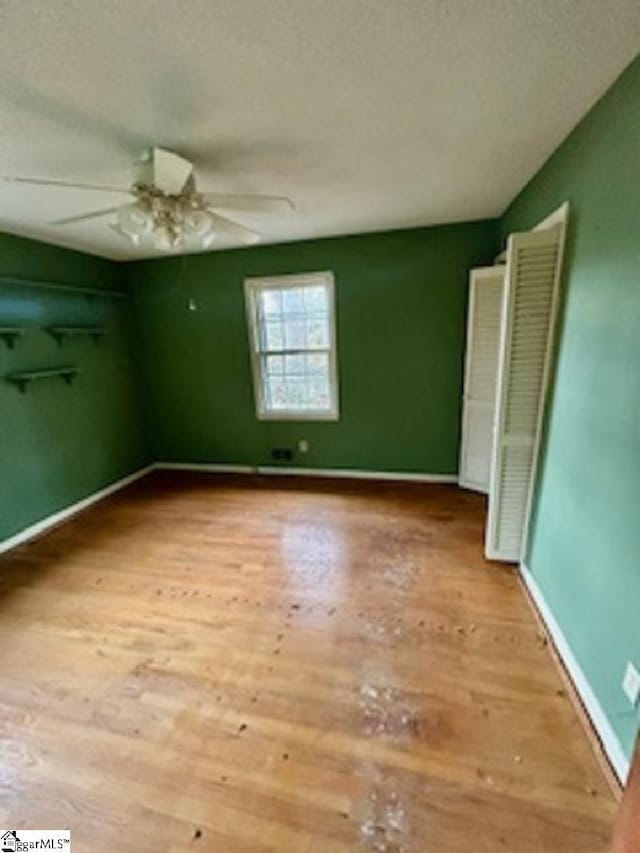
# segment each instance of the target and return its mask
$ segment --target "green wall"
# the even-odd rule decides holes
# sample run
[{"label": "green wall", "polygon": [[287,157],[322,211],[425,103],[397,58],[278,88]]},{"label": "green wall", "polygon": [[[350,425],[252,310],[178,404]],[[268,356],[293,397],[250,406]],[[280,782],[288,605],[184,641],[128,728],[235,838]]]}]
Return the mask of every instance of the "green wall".
[{"label": "green wall", "polygon": [[[116,299],[50,292],[0,282],[0,324],[26,323],[33,331],[13,352],[0,343],[0,378],[10,370],[76,362],[83,372],[71,388],[58,381],[41,382],[24,396],[0,380],[0,540],[153,460],[271,465],[270,448],[308,439],[311,451],[293,462],[302,466],[452,474],[457,468],[468,268],[490,262],[497,247],[498,223],[489,221],[264,247],[118,265],[89,256],[11,236],[0,236],[0,275],[109,288],[130,285],[132,298]],[[529,228],[568,198],[571,203],[564,295],[555,378],[546,426],[527,563],[628,755],[639,723],[619,687],[627,659],[640,666],[640,79],[640,59],[635,61],[507,210],[500,224],[501,235]],[[341,417],[338,423],[261,423],[255,417],[243,295],[244,277],[329,269],[336,275]],[[87,339],[72,341],[62,351],[39,327],[54,323],[105,323],[110,334],[99,346]],[[144,401],[147,455],[138,398]]]},{"label": "green wall", "polygon": [[[27,325],[30,333],[10,351],[0,340],[0,540],[79,500],[140,467],[147,459],[141,427],[131,352],[131,300],[58,292],[5,283],[0,279],[0,325]],[[87,255],[8,235],[0,235],[0,277],[42,280],[99,288],[119,288],[122,270],[116,264]],[[76,363],[83,372],[69,388],[60,379],[42,380],[24,395],[3,379],[9,371]],[[62,349],[40,327],[57,324],[106,324],[109,335],[97,346],[89,337],[67,342]]]},{"label": "green wall", "polygon": [[594,108],[508,209],[501,223],[502,233],[529,228],[568,198],[571,204],[563,314],[555,381],[548,420],[527,563],[628,755],[639,721],[620,688],[627,659],[640,666],[640,62],[638,58]]},{"label": "green wall", "polygon": [[[453,474],[457,471],[462,367],[468,268],[491,261],[497,242],[497,222],[482,222],[219,252],[128,264],[128,278],[134,292],[142,342],[144,387],[154,458],[165,461],[270,464],[273,446],[294,446],[300,437],[309,440],[310,452],[297,455],[293,464],[304,466]],[[243,291],[244,277],[332,269],[336,279],[341,416],[337,423],[258,422],[255,413]],[[188,299],[194,299],[198,310],[188,311]]]}]

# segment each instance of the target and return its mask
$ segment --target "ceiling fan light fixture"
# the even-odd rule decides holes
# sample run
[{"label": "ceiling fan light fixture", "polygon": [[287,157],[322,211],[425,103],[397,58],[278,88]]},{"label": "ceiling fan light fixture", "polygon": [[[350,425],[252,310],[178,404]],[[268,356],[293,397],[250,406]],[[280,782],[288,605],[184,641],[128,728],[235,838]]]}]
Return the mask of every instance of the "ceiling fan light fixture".
[{"label": "ceiling fan light fixture", "polygon": [[150,232],[153,228],[154,222],[153,218],[149,210],[139,202],[125,205],[118,209],[116,216],[119,227],[130,238],[139,237]]},{"label": "ceiling fan light fixture", "polygon": [[207,249],[213,245],[216,240],[218,235],[215,230],[211,230],[208,234],[201,238],[201,244],[202,248]]},{"label": "ceiling fan light fixture", "polygon": [[173,251],[181,247],[182,241],[181,236],[173,231],[168,225],[160,225],[153,229],[153,238],[154,246],[158,249],[166,252]]},{"label": "ceiling fan light fixture", "polygon": [[213,230],[213,220],[210,214],[206,210],[200,209],[187,211],[183,220],[183,225],[185,236],[192,238],[203,240],[209,236]]}]

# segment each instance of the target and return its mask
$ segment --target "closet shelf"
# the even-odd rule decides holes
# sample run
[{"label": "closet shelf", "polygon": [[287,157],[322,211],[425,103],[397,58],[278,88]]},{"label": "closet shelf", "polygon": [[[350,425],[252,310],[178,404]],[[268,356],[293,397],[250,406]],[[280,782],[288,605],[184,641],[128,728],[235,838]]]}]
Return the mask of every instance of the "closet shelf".
[{"label": "closet shelf", "polygon": [[27,329],[23,327],[13,326],[0,326],[0,338],[2,338],[8,349],[13,349],[17,341],[26,334]]},{"label": "closet shelf", "polygon": [[78,367],[74,366],[60,366],[62,367],[47,368],[9,373],[5,377],[6,381],[16,385],[21,393],[26,393],[30,384],[34,381],[56,377],[61,377],[66,384],[70,384],[80,371]]},{"label": "closet shelf", "polygon": [[97,343],[107,332],[106,328],[102,326],[91,326],[71,325],[63,326],[62,325],[48,327],[44,330],[55,339],[59,346],[63,345],[65,338],[81,336],[89,336]]}]

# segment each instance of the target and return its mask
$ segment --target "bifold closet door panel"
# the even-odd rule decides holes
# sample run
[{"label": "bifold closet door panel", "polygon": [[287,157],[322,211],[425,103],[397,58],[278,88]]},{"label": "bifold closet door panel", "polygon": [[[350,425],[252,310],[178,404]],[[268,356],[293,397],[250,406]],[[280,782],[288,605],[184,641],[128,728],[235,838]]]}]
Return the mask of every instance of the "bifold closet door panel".
[{"label": "bifold closet door panel", "polygon": [[500,326],[505,266],[473,269],[470,275],[469,308],[468,319],[459,478],[460,486],[485,493],[489,490],[498,365],[498,358],[500,339]]},{"label": "bifold closet door panel", "polygon": [[489,505],[487,521],[486,554],[488,558],[517,562],[521,559],[529,511],[551,354],[556,312],[563,232],[563,226],[555,226],[549,229],[510,235],[507,248],[507,262],[502,321]]}]

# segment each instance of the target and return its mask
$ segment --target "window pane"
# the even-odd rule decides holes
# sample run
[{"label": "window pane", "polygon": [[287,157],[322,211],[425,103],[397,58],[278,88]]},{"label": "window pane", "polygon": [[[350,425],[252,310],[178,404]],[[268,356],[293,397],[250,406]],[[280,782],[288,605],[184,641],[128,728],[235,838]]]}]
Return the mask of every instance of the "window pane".
[{"label": "window pane", "polygon": [[285,343],[287,349],[304,349],[306,344],[305,335],[305,327],[304,323],[297,321],[287,321],[285,324]]},{"label": "window pane", "polygon": [[287,390],[287,399],[288,405],[292,408],[305,408],[307,405],[307,384],[305,378],[293,377],[287,376],[286,380]]},{"label": "window pane", "polygon": [[264,361],[266,372],[271,375],[284,373],[284,356],[280,355],[267,355]]},{"label": "window pane", "polygon": [[307,311],[312,312],[320,311],[321,312],[327,312],[328,310],[327,289],[325,287],[309,286],[304,289],[304,295],[305,307]]},{"label": "window pane", "polygon": [[261,291],[262,308],[263,314],[265,318],[279,318],[281,311],[281,290],[266,290]]},{"label": "window pane", "polygon": [[305,373],[305,354],[297,354],[293,355],[285,355],[285,368],[287,375],[296,374],[302,377]]},{"label": "window pane", "polygon": [[284,378],[277,376],[268,376],[265,385],[265,392],[267,406],[271,409],[282,409],[287,407],[286,384]]},{"label": "window pane", "polygon": [[268,322],[265,325],[265,346],[267,350],[280,350],[284,349],[284,335],[282,323]]},{"label": "window pane", "polygon": [[282,300],[283,312],[285,315],[298,314],[302,314],[304,311],[304,301],[303,290],[300,288],[288,288],[282,290]]},{"label": "window pane", "polygon": [[329,348],[329,332],[327,318],[323,320],[308,320],[306,326],[307,346],[310,348]]},{"label": "window pane", "polygon": [[308,382],[308,404],[310,408],[317,409],[329,408],[329,388],[328,377],[311,377]]},{"label": "window pane", "polygon": [[328,375],[329,360],[327,353],[315,353],[306,355],[306,368],[309,375]]}]

